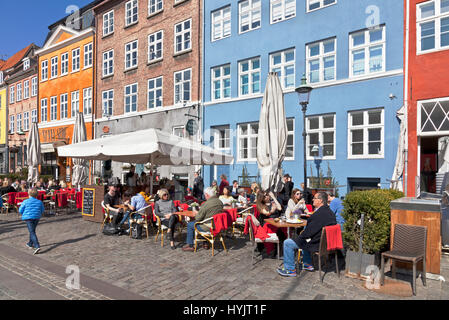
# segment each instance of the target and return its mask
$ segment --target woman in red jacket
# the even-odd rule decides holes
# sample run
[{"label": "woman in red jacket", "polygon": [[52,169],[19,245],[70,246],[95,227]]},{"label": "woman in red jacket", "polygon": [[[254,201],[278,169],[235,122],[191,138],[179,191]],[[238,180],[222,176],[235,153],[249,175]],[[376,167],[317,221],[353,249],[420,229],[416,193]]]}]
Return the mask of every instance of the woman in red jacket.
[{"label": "woman in red jacket", "polygon": [[229,181],[228,183],[227,178],[225,174],[223,174],[220,176],[221,182],[219,186],[219,195],[223,195],[223,189],[228,186],[229,186]]}]

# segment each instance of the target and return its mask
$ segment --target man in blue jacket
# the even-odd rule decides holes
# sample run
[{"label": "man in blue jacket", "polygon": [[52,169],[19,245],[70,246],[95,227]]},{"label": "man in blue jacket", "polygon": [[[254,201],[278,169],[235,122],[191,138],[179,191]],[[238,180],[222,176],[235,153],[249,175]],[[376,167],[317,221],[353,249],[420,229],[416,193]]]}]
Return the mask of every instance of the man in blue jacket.
[{"label": "man in blue jacket", "polygon": [[44,212],[44,207],[43,202],[37,199],[38,193],[37,189],[34,188],[29,190],[29,194],[30,198],[24,201],[19,208],[19,212],[22,216],[22,220],[26,222],[30,235],[30,241],[26,244],[28,248],[34,248],[34,253],[32,254],[37,254],[40,250],[40,245],[37,238],[36,233],[36,228],[42,215]]}]

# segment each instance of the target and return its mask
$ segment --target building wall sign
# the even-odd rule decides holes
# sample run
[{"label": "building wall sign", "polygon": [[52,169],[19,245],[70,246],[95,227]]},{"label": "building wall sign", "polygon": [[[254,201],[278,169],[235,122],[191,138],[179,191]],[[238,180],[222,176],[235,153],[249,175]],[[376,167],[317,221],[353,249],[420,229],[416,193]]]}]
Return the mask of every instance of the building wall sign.
[{"label": "building wall sign", "polygon": [[61,128],[57,128],[41,129],[40,135],[42,144],[43,143],[47,143],[59,141],[65,141],[68,143],[69,138],[68,137],[67,131],[68,127],[59,127]]}]

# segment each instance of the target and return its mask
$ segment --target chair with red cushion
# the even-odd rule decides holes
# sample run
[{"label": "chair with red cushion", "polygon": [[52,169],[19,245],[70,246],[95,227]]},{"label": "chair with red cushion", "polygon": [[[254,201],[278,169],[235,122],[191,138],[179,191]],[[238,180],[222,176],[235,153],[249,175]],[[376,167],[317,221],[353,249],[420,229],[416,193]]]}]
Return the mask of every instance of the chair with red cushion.
[{"label": "chair with red cushion", "polygon": [[[229,225],[229,213],[224,212],[215,215],[211,218],[206,219],[202,221],[196,222],[194,226],[195,234],[194,244],[195,252],[197,251],[197,243],[206,241],[210,243],[212,247],[212,256],[214,256],[214,244],[217,237],[220,240],[226,253],[227,251],[223,238],[223,233],[232,225]],[[207,231],[201,231],[207,228],[203,226],[207,223],[209,225],[212,221],[212,227]],[[202,226],[202,230],[198,230],[198,226]]]}]

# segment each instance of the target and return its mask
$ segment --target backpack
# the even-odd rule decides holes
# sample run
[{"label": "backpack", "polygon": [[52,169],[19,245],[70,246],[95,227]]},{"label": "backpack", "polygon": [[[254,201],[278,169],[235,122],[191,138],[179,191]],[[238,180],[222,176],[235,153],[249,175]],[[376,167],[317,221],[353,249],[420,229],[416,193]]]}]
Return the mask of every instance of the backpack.
[{"label": "backpack", "polygon": [[103,234],[109,236],[116,235],[120,232],[119,231],[116,227],[116,226],[111,223],[106,223],[104,226],[103,230]]},{"label": "backpack", "polygon": [[131,238],[136,239],[140,239],[142,238],[142,234],[143,228],[141,224],[133,223],[131,226],[131,231],[130,229],[131,237]]}]

